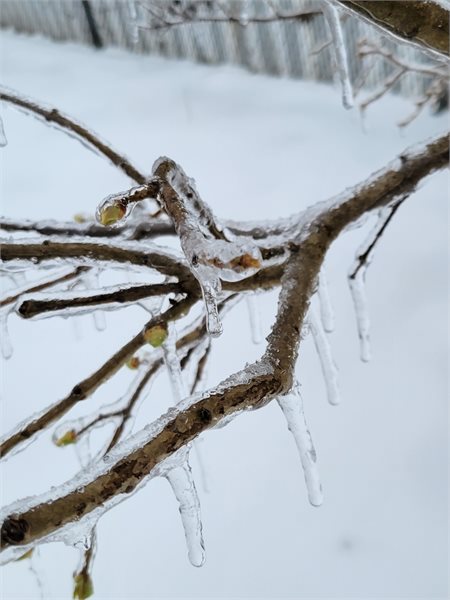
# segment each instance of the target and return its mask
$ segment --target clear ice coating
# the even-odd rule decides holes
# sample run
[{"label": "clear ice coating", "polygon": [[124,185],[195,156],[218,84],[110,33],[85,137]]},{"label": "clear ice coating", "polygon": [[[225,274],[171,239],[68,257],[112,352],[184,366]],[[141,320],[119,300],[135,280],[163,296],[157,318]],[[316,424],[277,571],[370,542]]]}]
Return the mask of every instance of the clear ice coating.
[{"label": "clear ice coating", "polygon": [[7,140],[4,128],[2,117],[0,115],[0,147],[5,147],[7,144]]},{"label": "clear ice coating", "polygon": [[323,328],[327,333],[331,333],[334,329],[335,325],[333,308],[330,300],[328,284],[324,267],[321,268],[318,280],[318,294],[320,306],[320,311]]},{"label": "clear ice coating", "polygon": [[321,7],[331,33],[336,61],[336,65],[340,81],[342,93],[342,100],[343,106],[347,109],[354,107],[354,102],[353,91],[350,76],[347,52],[343,34],[342,26],[339,15],[339,11],[335,4],[332,0],[322,0]]},{"label": "clear ice coating", "polygon": [[188,551],[188,556],[189,560],[193,566],[199,567],[203,565],[205,561],[205,551],[202,532],[202,525],[200,513],[200,504],[191,469],[189,465],[187,452],[185,452],[185,457],[180,465],[171,468],[165,476],[169,483],[179,504],[179,509],[185,535]]},{"label": "clear ice coating", "polygon": [[150,179],[145,183],[131,188],[123,192],[114,193],[109,195],[102,200],[97,207],[96,212],[96,219],[99,224],[110,227],[115,227],[122,226],[130,216],[136,203],[149,197],[148,184],[152,182]]},{"label": "clear ice coating", "polygon": [[309,429],[306,422],[303,408],[303,404],[298,383],[297,383],[290,394],[278,397],[277,401],[286,419],[289,430],[292,434],[300,455],[309,501],[314,506],[320,506],[323,501],[323,493],[317,466],[316,462],[317,458]]},{"label": "clear ice coating", "polygon": [[365,284],[365,280],[367,269],[372,261],[375,247],[377,242],[388,222],[391,218],[395,209],[396,205],[395,203],[379,210],[377,222],[367,237],[358,249],[355,259],[348,273],[348,282],[355,310],[358,334],[360,342],[360,356],[362,361],[367,362],[371,360],[370,335],[370,322]]},{"label": "clear ice coating", "polygon": [[340,399],[337,378],[337,369],[332,357],[331,348],[327,337],[322,325],[321,321],[312,305],[309,310],[307,319],[310,331],[312,335],[319,358],[326,387],[329,404],[336,405],[340,403]]},{"label": "clear ice coating", "polygon": [[154,164],[152,170],[154,176],[160,177],[165,183],[159,196],[160,202],[165,208],[174,223],[182,248],[192,272],[198,281],[201,289],[206,311],[207,330],[211,336],[216,337],[222,333],[222,326],[217,305],[221,289],[221,279],[228,281],[237,281],[250,276],[261,268],[262,258],[260,248],[249,238],[241,237],[237,239],[217,221],[208,205],[202,201],[196,188],[194,180],[187,177],[182,168],[173,161],[165,157],[160,157]]}]

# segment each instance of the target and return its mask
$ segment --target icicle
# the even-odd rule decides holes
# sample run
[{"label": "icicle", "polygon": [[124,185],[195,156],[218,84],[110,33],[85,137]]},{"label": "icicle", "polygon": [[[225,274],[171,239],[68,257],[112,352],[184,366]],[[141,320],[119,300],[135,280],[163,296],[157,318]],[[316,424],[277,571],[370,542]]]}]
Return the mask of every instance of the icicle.
[{"label": "icicle", "polygon": [[183,460],[181,465],[172,468],[165,476],[171,486],[179,505],[179,509],[184,529],[188,551],[188,556],[192,565],[199,567],[203,565],[205,560],[205,551],[202,533],[202,525],[200,513],[200,505],[190,466],[189,465],[187,457]]},{"label": "icicle", "polygon": [[318,284],[318,294],[320,305],[320,310],[322,323],[324,330],[328,333],[332,332],[335,326],[334,319],[334,312],[330,301],[327,278],[323,267],[319,273]]},{"label": "icicle", "polygon": [[[166,476],[180,504],[180,512],[187,542],[189,559],[194,566],[201,566],[204,561],[204,549],[201,531],[200,507],[189,461],[189,451],[191,447],[190,444],[185,452],[182,464],[168,472]],[[189,396],[176,350],[176,335],[174,326],[170,323],[168,335],[162,345],[164,357],[176,405]],[[206,471],[198,444],[194,444],[204,490],[208,490]]]},{"label": "icicle", "polygon": [[13,354],[13,347],[10,338],[7,321],[13,307],[14,306],[10,306],[6,309],[0,311],[0,340],[1,352],[4,359],[7,360],[11,358]]},{"label": "icicle", "polygon": [[331,33],[336,60],[336,64],[341,84],[343,106],[347,109],[354,107],[354,100],[352,86],[350,76],[348,58],[343,33],[342,27],[339,16],[339,11],[331,0],[322,0],[322,9]]},{"label": "icicle", "polygon": [[215,276],[212,270],[207,268],[196,268],[194,272],[200,285],[205,306],[206,316],[206,324],[209,335],[213,337],[217,337],[221,335],[223,331],[223,327],[221,321],[217,305],[218,301],[218,296],[221,290],[221,283],[219,278]]},{"label": "icicle", "polygon": [[339,404],[340,400],[337,379],[337,370],[332,357],[330,345],[320,320],[313,307],[310,307],[308,314],[308,324],[313,337],[316,349],[319,357],[327,391],[328,400],[330,404],[335,405]]},{"label": "icicle", "polygon": [[[170,323],[168,336],[162,345],[165,363],[167,368],[175,401],[178,404],[189,395],[182,372],[178,356],[176,350],[176,334],[174,326]],[[200,451],[197,444],[193,444],[196,448],[197,458],[198,462],[204,489],[208,490],[206,471]],[[189,455],[187,452],[186,457],[187,464]],[[188,463],[189,470],[191,468]]]},{"label": "icicle", "polygon": [[368,305],[365,287],[365,268],[358,271],[353,278],[349,276],[349,286],[354,305],[357,324],[358,334],[360,342],[360,356],[362,361],[369,362],[371,358],[370,339],[369,330],[370,332],[370,321],[368,311]]},{"label": "icicle", "polygon": [[323,494],[316,462],[316,454],[310,433],[305,418],[302,399],[300,393],[298,384],[296,384],[290,394],[283,396],[277,398],[278,403],[286,419],[289,431],[292,433],[299,452],[309,499],[310,503],[314,506],[320,506],[323,501]]},{"label": "icicle", "polygon": [[362,361],[367,362],[371,359],[370,338],[370,322],[368,310],[368,305],[365,287],[365,278],[367,269],[371,263],[376,244],[381,235],[403,200],[401,199],[387,207],[382,208],[378,213],[378,219],[375,225],[367,237],[358,249],[354,262],[349,270],[348,281],[351,294],[355,309],[358,333],[360,341],[360,356]]},{"label": "icicle", "polygon": [[258,304],[255,301],[255,293],[251,293],[246,295],[246,300],[249,317],[250,328],[251,330],[252,342],[255,344],[260,344],[263,338],[261,316]]},{"label": "icicle", "polygon": [[2,117],[0,115],[0,147],[4,147],[8,144],[4,128]]}]

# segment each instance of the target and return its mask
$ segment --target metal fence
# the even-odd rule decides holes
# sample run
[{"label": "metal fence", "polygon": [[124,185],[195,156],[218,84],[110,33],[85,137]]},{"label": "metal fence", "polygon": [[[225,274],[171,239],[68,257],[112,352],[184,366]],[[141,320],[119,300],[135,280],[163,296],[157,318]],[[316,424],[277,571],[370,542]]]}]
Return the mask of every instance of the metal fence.
[{"label": "metal fence", "polygon": [[[70,40],[86,44],[122,47],[134,52],[160,55],[172,58],[181,58],[212,64],[232,63],[256,72],[288,77],[327,81],[334,78],[333,49],[329,47],[316,52],[328,39],[327,24],[320,14],[306,21],[285,21],[265,23],[250,23],[244,26],[234,22],[185,24],[160,31],[140,29],[138,36],[135,25],[136,9],[142,10],[142,4],[133,0],[27,0],[0,0],[0,27],[31,34],[39,33],[57,41]],[[363,38],[377,39],[379,33],[358,19],[349,17],[343,23],[349,58],[351,77],[356,83],[367,72],[368,62],[363,66],[356,53],[358,41]],[[396,87],[397,92],[413,97],[424,91],[427,82],[421,77],[411,73],[405,75]],[[365,86],[374,87],[391,72],[392,67],[380,58],[373,58]],[[406,45],[397,44],[395,48],[397,55],[417,63],[425,60],[419,51]],[[302,0],[274,0],[285,12],[294,10],[301,5]],[[253,0],[257,9],[267,7],[267,0]],[[386,41],[387,47],[393,43]]]}]

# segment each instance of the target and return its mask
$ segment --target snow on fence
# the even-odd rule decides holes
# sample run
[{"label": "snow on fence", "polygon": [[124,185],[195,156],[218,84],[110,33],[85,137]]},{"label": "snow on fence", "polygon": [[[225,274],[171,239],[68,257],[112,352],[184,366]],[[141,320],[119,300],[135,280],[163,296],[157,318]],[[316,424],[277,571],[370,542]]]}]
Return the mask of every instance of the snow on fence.
[{"label": "snow on fence", "polygon": [[[134,21],[137,9],[142,11],[141,3],[130,0],[0,0],[0,27],[28,33],[39,33],[55,40],[70,40],[98,46],[118,46],[135,52],[161,55],[173,58],[185,58],[210,64],[233,63],[255,72],[288,77],[328,81],[333,79],[333,53],[330,47],[317,51],[327,40],[329,36],[324,18],[320,14],[305,21],[288,21],[242,24],[231,22],[185,24],[160,31],[140,29],[137,36]],[[363,65],[356,52],[358,41],[363,38],[378,39],[378,33],[371,27],[354,18],[345,18],[344,28],[350,64],[351,77],[355,83],[366,74],[368,62]],[[424,78],[413,73],[407,73],[394,88],[404,95],[413,96],[424,92],[426,85]],[[364,86],[372,87],[383,81],[393,68],[378,58],[373,60]],[[424,61],[421,53],[407,45],[398,45],[396,55],[415,63]],[[294,12],[301,4],[302,0],[275,0],[284,12]],[[253,0],[263,9],[268,0]],[[386,41],[384,46],[393,48],[393,44]]]}]

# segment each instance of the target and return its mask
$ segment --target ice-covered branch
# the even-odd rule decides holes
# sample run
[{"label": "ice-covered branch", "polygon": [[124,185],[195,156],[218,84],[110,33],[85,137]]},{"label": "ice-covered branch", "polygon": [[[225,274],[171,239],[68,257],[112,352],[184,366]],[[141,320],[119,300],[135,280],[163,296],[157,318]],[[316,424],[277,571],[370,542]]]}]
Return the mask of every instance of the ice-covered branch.
[{"label": "ice-covered branch", "polygon": [[76,385],[65,398],[45,409],[39,414],[32,417],[24,423],[20,423],[14,431],[6,435],[0,442],[0,455],[2,458],[24,442],[28,442],[32,437],[39,433],[60,418],[79,402],[87,398],[101,385],[116,373],[137,350],[147,343],[147,332],[153,328],[183,315],[188,311],[194,302],[192,298],[187,298],[175,304],[164,313],[153,318],[145,325],[143,329],[121,348],[97,370],[91,375]]},{"label": "ice-covered branch", "polygon": [[13,294],[10,294],[0,300],[0,308],[15,303],[18,299],[27,294],[33,294],[41,291],[69,281],[72,281],[87,269],[87,267],[78,267],[65,272],[57,271],[59,272],[55,275],[54,271],[38,281],[33,282],[33,284],[28,283],[15,289]]},{"label": "ice-covered branch", "polygon": [[58,313],[67,316],[89,312],[100,307],[104,310],[116,310],[142,299],[157,296],[161,296],[173,293],[184,293],[184,288],[177,283],[157,283],[148,285],[122,285],[109,288],[103,288],[97,291],[90,289],[85,292],[74,291],[36,294],[31,290],[28,294],[21,297],[21,301],[16,310],[23,318],[33,318],[39,316],[53,316]]},{"label": "ice-covered branch", "polygon": [[140,246],[133,242],[118,242],[114,244],[98,243],[90,241],[76,241],[72,242],[43,240],[26,240],[2,244],[2,260],[6,265],[10,264],[13,267],[30,263],[35,264],[54,261],[59,266],[62,258],[70,263],[79,264],[83,266],[98,266],[102,263],[124,263],[154,269],[167,276],[175,276],[182,280],[189,281],[192,277],[185,263],[178,257],[157,246]]},{"label": "ice-covered branch", "polygon": [[241,239],[237,241],[227,239],[208,207],[201,199],[195,187],[194,183],[174,161],[163,157],[157,160],[153,167],[153,175],[160,178],[162,182],[160,190],[159,200],[175,226],[184,253],[190,268],[201,288],[207,316],[207,327],[211,336],[221,335],[222,327],[217,308],[218,299],[221,291],[221,279],[235,281],[248,277],[260,269],[262,259],[260,250],[250,239],[246,242]]},{"label": "ice-covered branch", "polygon": [[359,249],[354,262],[348,275],[348,281],[355,309],[358,333],[360,341],[360,350],[361,360],[368,362],[371,358],[369,333],[370,325],[365,287],[365,280],[366,272],[372,260],[375,247],[382,236],[385,230],[405,198],[401,198],[391,205],[380,209],[377,223]]},{"label": "ice-covered branch", "polygon": [[148,219],[130,223],[124,226],[112,228],[101,225],[94,221],[90,221],[81,223],[71,222],[59,222],[51,220],[39,221],[34,221],[24,220],[20,221],[8,219],[0,217],[0,230],[11,232],[31,232],[40,234],[44,236],[94,237],[105,238],[122,238],[132,240],[139,240],[143,238],[151,238],[157,236],[172,235],[175,233],[172,223],[166,219],[159,219],[151,218],[149,214]]},{"label": "ice-covered branch", "polygon": [[[2,514],[1,538],[5,560],[12,557],[18,546],[21,551],[41,541],[65,538],[67,527],[91,525],[103,512],[128,496],[151,477],[164,473],[164,461],[194,440],[198,435],[244,410],[258,408],[277,396],[288,393],[292,388],[300,338],[300,333],[326,252],[333,241],[344,229],[370,211],[385,206],[413,192],[418,183],[432,172],[448,164],[449,141],[446,135],[406,151],[400,157],[359,185],[330,200],[312,208],[302,230],[290,244],[290,256],[284,269],[276,319],[271,333],[268,338],[268,346],[261,360],[246,367],[200,397],[191,397],[115,449],[102,461],[76,478],[40,497],[18,502],[5,508]],[[80,384],[64,402],[73,403],[73,392],[81,400],[91,383],[95,390],[100,381],[117,368],[109,365],[95,374],[93,382]],[[120,351],[120,363],[131,355],[129,342],[127,351]],[[133,349],[141,344],[144,332],[140,333],[131,345]],[[32,422],[24,437],[33,433]],[[16,433],[16,443],[24,438]]]},{"label": "ice-covered branch", "polygon": [[[382,97],[388,92],[392,90],[397,82],[407,73],[414,73],[426,78],[429,83],[425,91],[420,98],[415,101],[415,110],[407,117],[400,122],[398,126],[405,126],[414,120],[426,105],[438,106],[447,89],[450,74],[447,65],[437,61],[431,64],[413,63],[397,56],[391,51],[376,43],[367,40],[363,40],[359,43],[358,56],[362,58],[370,57],[373,58],[379,57],[393,66],[393,71],[382,81],[380,86],[368,95],[359,105],[360,109],[364,110],[371,104]],[[362,82],[368,73],[368,68],[362,77]]]},{"label": "ice-covered branch", "polygon": [[21,96],[14,91],[0,86],[0,101],[3,101],[26,113],[31,114],[48,125],[52,125],[78,140],[82,144],[97,153],[105,157],[128,176],[139,184],[144,184],[146,181],[146,176],[137,170],[126,157],[117,152],[97,135],[81,124],[54,108],[47,107],[40,103],[32,99]]},{"label": "ice-covered branch", "polygon": [[386,33],[405,42],[416,46],[426,53],[430,53],[432,57],[448,60],[449,54],[449,12],[445,5],[437,1],[410,0],[406,2],[395,0],[385,0],[381,2],[377,0],[336,0],[343,8]]},{"label": "ice-covered branch", "polygon": [[195,23],[234,23],[244,27],[252,23],[269,23],[279,21],[307,20],[320,13],[316,0],[303,0],[302,5],[293,10],[285,10],[271,2],[267,2],[267,6],[271,9],[265,16],[255,9],[255,3],[246,3],[242,10],[238,4],[233,4],[226,2],[210,2],[199,0],[189,0],[182,3],[169,0],[148,0],[139,4],[147,17],[137,21],[136,26],[141,30],[165,30],[169,28]]}]

